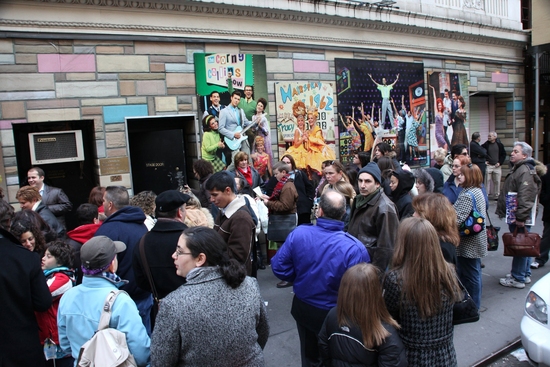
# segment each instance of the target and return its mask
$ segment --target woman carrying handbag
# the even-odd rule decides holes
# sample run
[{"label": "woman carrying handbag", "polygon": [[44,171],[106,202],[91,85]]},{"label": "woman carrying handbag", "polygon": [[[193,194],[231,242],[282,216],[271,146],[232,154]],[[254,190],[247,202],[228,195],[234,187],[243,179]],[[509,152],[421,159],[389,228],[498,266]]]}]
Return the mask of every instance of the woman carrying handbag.
[{"label": "woman carrying handbag", "polygon": [[[277,242],[277,247],[280,247],[288,235],[297,225],[297,214],[296,216],[298,194],[294,183],[289,174],[290,170],[290,166],[284,162],[280,161],[273,166],[273,173],[278,181],[271,196],[263,195],[262,200],[269,210],[269,219],[267,236],[269,241]],[[277,284],[279,288],[291,286],[292,284],[286,281],[282,281]]]},{"label": "woman carrying handbag", "polygon": [[[478,308],[480,308],[482,288],[481,258],[485,257],[487,253],[487,239],[484,221],[486,217],[486,210],[485,199],[481,187],[483,181],[483,177],[478,166],[470,163],[471,164],[461,166],[459,175],[457,176],[459,185],[463,188],[454,204],[457,215],[457,224],[459,228],[460,239],[460,243],[457,249],[457,273],[462,283],[468,291]],[[476,226],[468,226],[474,217],[481,220]]]}]

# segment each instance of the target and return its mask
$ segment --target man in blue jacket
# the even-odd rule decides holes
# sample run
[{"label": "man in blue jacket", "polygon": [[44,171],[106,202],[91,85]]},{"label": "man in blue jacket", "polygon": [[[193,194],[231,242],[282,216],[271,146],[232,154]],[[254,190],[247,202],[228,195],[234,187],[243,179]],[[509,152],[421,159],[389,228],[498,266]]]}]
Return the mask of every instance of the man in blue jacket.
[{"label": "man in blue jacket", "polygon": [[142,236],[147,232],[147,228],[144,223],[146,217],[141,208],[129,205],[129,197],[127,189],[122,186],[109,186],[105,189],[103,206],[105,214],[107,218],[96,232],[94,236],[105,236],[114,241],[120,241],[126,244],[126,250],[118,253],[118,273],[122,279],[128,280],[128,284],[120,288],[127,292],[136,304],[148,333],[150,336],[151,330],[151,321],[150,317],[153,301],[151,293],[138,288],[135,278],[132,266],[132,255]]},{"label": "man in blue jacket", "polygon": [[341,220],[345,212],[346,204],[344,196],[335,191],[330,190],[321,196],[316,225],[304,224],[297,227],[287,238],[285,242],[271,261],[272,270],[280,280],[294,282],[294,296],[291,313],[296,321],[300,341],[302,366],[315,366],[320,365],[320,359],[317,342],[317,337],[328,311],[336,306],[340,281],[343,275],[347,269],[361,262],[370,262],[370,258],[364,245],[356,238],[344,232],[344,224]]}]

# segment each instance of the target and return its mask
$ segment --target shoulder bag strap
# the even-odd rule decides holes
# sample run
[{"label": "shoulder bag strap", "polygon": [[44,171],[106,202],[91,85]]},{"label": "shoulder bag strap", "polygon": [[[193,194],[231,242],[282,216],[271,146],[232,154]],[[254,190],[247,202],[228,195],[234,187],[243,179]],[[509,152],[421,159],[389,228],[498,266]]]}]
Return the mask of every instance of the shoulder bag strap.
[{"label": "shoulder bag strap", "polygon": [[468,191],[468,192],[472,198],[473,202],[473,210],[476,210],[474,211],[479,212],[478,208],[477,207],[475,196],[472,192]]},{"label": "shoulder bag strap", "polygon": [[154,299],[157,304],[159,303],[158,293],[157,292],[153,281],[152,276],[145,253],[144,242],[145,236],[148,234],[145,234],[141,239],[139,245],[139,249],[141,258],[145,273],[149,282],[149,283],[152,293]]},{"label": "shoulder bag strap", "polygon": [[118,290],[116,291],[110,291],[105,300],[102,312],[99,323],[98,330],[100,330],[108,328],[110,323],[111,313],[112,307],[118,295],[124,291]]}]

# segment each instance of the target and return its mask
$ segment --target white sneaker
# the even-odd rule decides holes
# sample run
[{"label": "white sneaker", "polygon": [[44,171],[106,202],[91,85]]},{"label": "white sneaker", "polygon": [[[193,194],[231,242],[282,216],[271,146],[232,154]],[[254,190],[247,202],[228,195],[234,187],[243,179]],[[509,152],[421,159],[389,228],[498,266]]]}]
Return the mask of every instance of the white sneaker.
[{"label": "white sneaker", "polygon": [[[531,282],[531,278],[529,276],[525,276],[524,281],[525,284],[530,284]],[[506,274],[506,278],[512,278],[512,276],[509,272],[509,274]]]},{"label": "white sneaker", "polygon": [[511,287],[520,289],[525,288],[525,283],[520,283],[522,282],[516,281],[513,277],[507,278],[509,277],[505,278],[501,278],[500,280],[500,284],[503,286],[507,287]]}]

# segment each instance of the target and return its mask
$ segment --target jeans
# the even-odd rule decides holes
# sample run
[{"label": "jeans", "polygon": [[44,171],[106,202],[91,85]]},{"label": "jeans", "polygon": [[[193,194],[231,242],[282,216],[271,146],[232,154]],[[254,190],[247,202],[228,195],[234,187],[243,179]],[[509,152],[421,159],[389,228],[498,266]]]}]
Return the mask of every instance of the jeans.
[{"label": "jeans", "polygon": [[540,246],[540,256],[536,258],[536,261],[542,266],[546,263],[547,263],[549,259],[550,241],[550,222],[543,222],[543,233]]},{"label": "jeans", "polygon": [[[498,198],[500,194],[500,184],[502,173],[501,166],[497,167],[494,165],[487,165],[485,176],[485,184],[487,191],[488,196],[492,195],[496,198]],[[489,186],[489,181],[491,183]]]},{"label": "jeans", "polygon": [[[382,117],[380,122],[379,123],[381,127],[390,129],[393,127],[392,120],[393,122],[393,113],[390,100],[386,98],[382,99],[382,108],[381,106],[382,113]],[[386,122],[386,114],[388,114],[389,120],[390,120],[389,125]]]},{"label": "jeans", "polygon": [[[511,275],[518,281],[525,284],[525,277],[531,276],[531,271],[530,267],[531,259],[530,257],[520,257],[514,256],[512,262]],[[525,225],[524,229],[518,227],[518,232],[522,232],[525,230],[530,233],[530,227]],[[514,232],[516,225],[514,224],[509,224],[509,231]]]},{"label": "jeans", "polygon": [[457,260],[457,273],[460,280],[469,293],[479,310],[481,303],[482,283],[481,258],[466,258],[458,255]]}]

